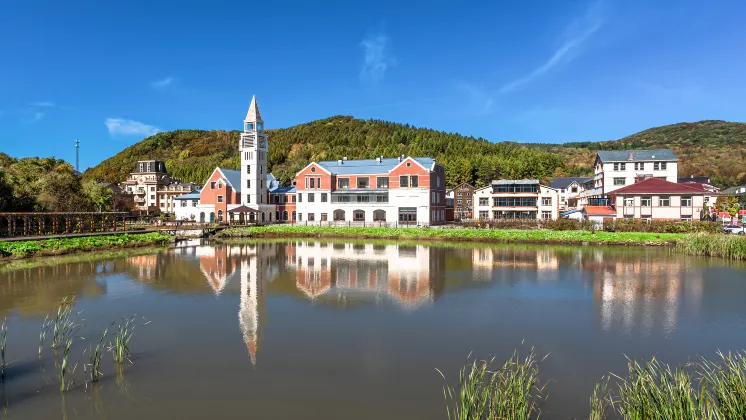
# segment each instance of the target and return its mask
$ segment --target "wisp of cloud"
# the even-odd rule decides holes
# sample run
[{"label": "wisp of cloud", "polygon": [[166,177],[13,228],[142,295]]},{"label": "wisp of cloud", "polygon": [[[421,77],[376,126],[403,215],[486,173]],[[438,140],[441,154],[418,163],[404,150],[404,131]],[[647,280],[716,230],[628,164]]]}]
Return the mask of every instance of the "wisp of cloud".
[{"label": "wisp of cloud", "polygon": [[389,37],[384,33],[373,34],[368,36],[362,40],[361,45],[364,51],[364,60],[360,75],[361,79],[377,82],[383,79],[389,66],[394,63],[394,59],[388,50]]},{"label": "wisp of cloud", "polygon": [[106,118],[105,123],[110,135],[134,135],[151,136],[161,131],[159,128],[136,121],[119,118]]},{"label": "wisp of cloud", "polygon": [[155,89],[161,89],[166,87],[170,85],[175,81],[172,77],[167,77],[165,78],[160,80],[152,81],[150,84],[151,87]]}]

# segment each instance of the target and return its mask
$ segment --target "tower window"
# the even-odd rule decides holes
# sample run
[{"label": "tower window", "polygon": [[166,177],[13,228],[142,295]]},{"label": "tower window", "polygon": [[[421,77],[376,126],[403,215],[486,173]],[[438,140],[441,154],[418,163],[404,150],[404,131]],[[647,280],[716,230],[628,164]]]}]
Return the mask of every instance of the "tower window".
[{"label": "tower window", "polygon": [[250,180],[247,179],[246,186],[247,188],[251,188],[251,184]]},{"label": "tower window", "polygon": [[246,169],[246,173],[249,174],[251,173],[251,165],[247,165]]},{"label": "tower window", "polygon": [[246,129],[249,130],[253,130],[253,123],[246,123]]}]

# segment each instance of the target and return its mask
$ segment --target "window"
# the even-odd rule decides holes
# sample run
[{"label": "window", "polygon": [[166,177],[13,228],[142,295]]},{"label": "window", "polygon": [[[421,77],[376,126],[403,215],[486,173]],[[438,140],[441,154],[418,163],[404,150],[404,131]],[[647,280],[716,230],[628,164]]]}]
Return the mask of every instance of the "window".
[{"label": "window", "polygon": [[247,194],[246,198],[246,202],[249,203],[251,203],[251,196]]},{"label": "window", "polygon": [[303,194],[299,193],[297,195],[297,200],[298,202],[302,202],[302,195]]},{"label": "window", "polygon": [[458,198],[457,203],[459,206],[462,205],[462,201],[463,200],[459,199]]},{"label": "window", "polygon": [[311,221],[315,221],[315,214],[313,213],[308,213],[308,219],[306,220]]},{"label": "window", "polygon": [[292,199],[292,203],[296,203],[296,195],[292,195],[291,197]]},{"label": "window", "polygon": [[440,188],[440,177],[438,176],[436,176],[436,188]]},{"label": "window", "polygon": [[161,208],[165,207],[165,203],[161,202],[160,205]]},{"label": "window", "polygon": [[349,178],[339,178],[338,180],[338,184],[337,188],[340,189],[349,189]]},{"label": "window", "polygon": [[542,197],[542,206],[551,206],[552,204],[552,198],[550,197]]},{"label": "window", "polygon": [[316,168],[315,167],[311,167],[311,169],[310,169],[312,173],[315,173],[316,172]]},{"label": "window", "polygon": [[151,200],[155,200],[156,196],[154,195],[152,195],[150,196]]},{"label": "window", "polygon": [[333,220],[336,221],[344,221],[345,219],[345,212],[342,210],[335,210],[333,213]]},{"label": "window", "polygon": [[251,188],[251,180],[247,179],[246,183],[246,187],[249,188]]},{"label": "window", "polygon": [[410,177],[410,187],[413,188],[417,188],[418,186],[418,176],[416,175],[414,175]]},{"label": "window", "polygon": [[479,218],[482,219],[488,219],[489,217],[489,212],[487,211],[479,211]]},{"label": "window", "polygon": [[542,210],[541,215],[542,220],[551,220],[552,218],[552,212],[550,211],[543,211]]},{"label": "window", "polygon": [[681,221],[687,221],[691,222],[692,221],[692,217],[690,216],[681,216]]},{"label": "window", "polygon": [[692,198],[690,197],[682,197],[681,202],[681,206],[684,207],[691,207],[692,205]]},{"label": "window", "polygon": [[493,206],[506,207],[537,207],[537,198],[523,197],[493,197]]},{"label": "window", "polygon": [[471,199],[467,199],[466,201],[467,205],[471,206],[470,205],[472,204],[472,200]]},{"label": "window", "polygon": [[625,169],[626,171],[626,163],[620,163],[620,170],[624,171]]},{"label": "window", "polygon": [[670,205],[670,197],[660,197],[659,200],[659,206],[662,207],[669,207]]},{"label": "window", "polygon": [[303,220],[302,215],[302,213],[297,213],[297,219],[298,221],[302,221]]},{"label": "window", "polygon": [[308,203],[315,202],[315,194],[313,193],[308,193]]},{"label": "window", "polygon": [[377,188],[380,189],[387,189],[388,187],[388,177],[378,177],[377,180]]},{"label": "window", "polygon": [[613,166],[613,170],[615,171],[619,171],[619,163],[614,163]]},{"label": "window", "polygon": [[635,172],[636,171],[643,171],[644,169],[644,162],[636,162],[634,165]]},{"label": "window", "polygon": [[315,178],[310,178],[310,181],[309,178],[306,178],[307,183],[309,188],[314,189],[315,187]]},{"label": "window", "polygon": [[198,200],[192,200],[191,203],[192,203],[192,207],[196,207],[198,203]]},{"label": "window", "polygon": [[614,178],[613,181],[614,185],[617,186],[621,185],[625,185],[625,178]]},{"label": "window", "polygon": [[321,202],[327,202],[327,193],[322,193],[320,194],[321,198]]},{"label": "window", "polygon": [[218,203],[222,203],[223,201],[223,197],[222,195],[218,195],[217,197],[217,201]]},{"label": "window", "polygon": [[362,210],[355,210],[353,213],[353,220],[356,221],[364,221],[365,217],[365,212]]},{"label": "window", "polygon": [[481,206],[485,206],[489,205],[488,202],[489,199],[486,197],[480,197],[479,200],[479,205]]},{"label": "window", "polygon": [[667,168],[667,162],[654,162],[654,170],[666,170]]},{"label": "window", "polygon": [[633,207],[634,205],[634,198],[626,198],[624,201],[624,205],[628,207]]},{"label": "window", "polygon": [[380,210],[375,210],[373,213],[373,221],[386,221],[386,212],[383,210],[382,210],[378,209]]},{"label": "window", "polygon": [[408,187],[408,185],[409,177],[405,175],[401,176],[400,177],[400,187],[404,188]]},{"label": "window", "polygon": [[407,162],[406,165],[406,167],[411,167],[411,162]]},{"label": "window", "polygon": [[251,165],[247,165],[246,168],[246,172],[247,174],[251,174]]},{"label": "window", "polygon": [[578,192],[578,188],[577,186],[573,186],[571,189],[572,194],[573,193],[577,193]]},{"label": "window", "polygon": [[364,189],[369,187],[369,178],[367,177],[358,177],[357,180],[357,188]]},{"label": "window", "polygon": [[327,222],[327,213],[321,213],[320,216],[320,220],[325,222],[326,220]]}]

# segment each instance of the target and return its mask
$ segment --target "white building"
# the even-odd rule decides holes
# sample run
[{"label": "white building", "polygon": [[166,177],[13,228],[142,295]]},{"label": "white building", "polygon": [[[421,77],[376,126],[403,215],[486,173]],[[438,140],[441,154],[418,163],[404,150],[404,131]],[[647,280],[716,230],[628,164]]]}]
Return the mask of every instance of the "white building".
[{"label": "white building", "polygon": [[588,204],[588,199],[601,198],[606,198],[611,192],[644,179],[655,178],[673,183],[677,183],[678,173],[678,157],[670,150],[664,149],[662,150],[635,150],[601,151],[597,153],[594,164],[594,175],[591,180],[586,183],[585,191],[581,198],[582,204]]},{"label": "white building", "polygon": [[559,219],[559,195],[556,189],[540,184],[538,180],[522,179],[524,180],[495,180],[490,186],[477,189],[474,194],[475,217],[483,220],[506,219],[521,219],[554,220]]},{"label": "white building", "polygon": [[549,183],[549,187],[556,189],[559,195],[559,210],[562,211],[577,209],[580,207],[580,202],[581,192],[584,188],[584,184],[593,178],[581,177],[565,177],[563,178],[554,178]]},{"label": "white building", "polygon": [[263,121],[254,95],[244,122],[244,130],[241,134],[239,149],[241,157],[241,185],[240,190],[242,191],[240,204],[248,207],[255,208],[261,213],[274,214],[274,206],[268,204],[268,188],[266,174],[268,172],[267,165],[268,141]]}]

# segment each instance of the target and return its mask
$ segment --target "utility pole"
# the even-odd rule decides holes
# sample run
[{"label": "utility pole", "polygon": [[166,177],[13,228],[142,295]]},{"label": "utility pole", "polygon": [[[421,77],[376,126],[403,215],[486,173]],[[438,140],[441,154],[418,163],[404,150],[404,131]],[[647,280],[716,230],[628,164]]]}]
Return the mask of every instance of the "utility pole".
[{"label": "utility pole", "polygon": [[76,163],[75,167],[76,171],[80,172],[79,171],[79,146],[80,142],[77,138],[75,142],[76,152],[76,159],[75,163]]}]

